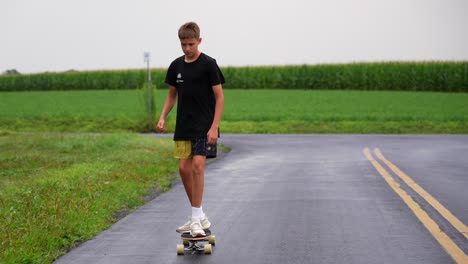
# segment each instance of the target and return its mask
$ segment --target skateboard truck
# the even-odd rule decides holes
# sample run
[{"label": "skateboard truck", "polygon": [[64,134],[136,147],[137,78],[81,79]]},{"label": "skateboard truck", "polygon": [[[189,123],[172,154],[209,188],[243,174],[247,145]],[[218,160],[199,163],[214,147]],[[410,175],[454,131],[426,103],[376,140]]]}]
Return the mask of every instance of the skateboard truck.
[{"label": "skateboard truck", "polygon": [[192,237],[189,233],[185,233],[181,235],[181,238],[183,242],[183,244],[178,244],[177,247],[177,255],[184,255],[185,251],[194,252],[202,252],[205,254],[211,254],[213,250],[212,246],[216,245],[216,240],[214,235],[211,235],[211,231],[209,230],[205,230],[205,232],[206,236],[200,237]]}]

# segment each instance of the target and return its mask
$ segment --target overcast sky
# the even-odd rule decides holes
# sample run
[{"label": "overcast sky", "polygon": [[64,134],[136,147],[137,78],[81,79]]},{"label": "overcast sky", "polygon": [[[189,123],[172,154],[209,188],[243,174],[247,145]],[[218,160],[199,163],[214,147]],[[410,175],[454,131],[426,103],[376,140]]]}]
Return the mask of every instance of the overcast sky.
[{"label": "overcast sky", "polygon": [[220,66],[337,63],[369,61],[387,61],[468,60],[468,0],[252,0],[176,0],[0,0],[0,72],[10,69],[16,69],[23,73],[51,71],[144,68],[143,53],[147,51],[151,52],[151,67],[167,67],[174,58],[182,55],[177,34],[180,25],[188,21],[195,21],[199,23],[203,40],[200,49],[217,60]]}]

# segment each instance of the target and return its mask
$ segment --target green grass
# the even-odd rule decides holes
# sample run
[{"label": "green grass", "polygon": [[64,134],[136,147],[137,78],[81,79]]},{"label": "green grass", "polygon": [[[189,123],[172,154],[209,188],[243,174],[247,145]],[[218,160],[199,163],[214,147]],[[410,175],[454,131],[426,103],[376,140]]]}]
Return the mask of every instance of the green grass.
[{"label": "green grass", "polygon": [[225,90],[226,106],[222,126],[225,131],[232,131],[238,133],[468,133],[468,94],[460,93],[413,92],[378,91],[315,91],[301,90],[297,91],[281,90]]},{"label": "green grass", "polygon": [[[221,125],[221,133],[468,133],[468,93],[413,92],[391,91],[293,90],[237,90],[225,89],[225,108]],[[147,130],[146,117],[142,93],[138,90],[114,90],[112,91],[73,91],[23,92],[0,93],[0,129],[14,131],[58,131],[81,132],[143,132]],[[167,90],[158,90],[156,96],[158,115],[167,94]],[[169,131],[173,131],[175,114],[174,108],[167,120]]]},{"label": "green grass", "polygon": [[16,131],[50,131],[103,132],[144,131],[147,127],[146,123],[147,119],[144,94],[139,90],[107,90],[103,91],[62,91],[40,92],[22,92],[0,93],[0,128]]},{"label": "green grass", "polygon": [[77,243],[89,239],[112,224],[120,211],[129,211],[143,204],[145,195],[150,195],[153,187],[165,190],[174,179],[169,175],[177,169],[176,161],[172,157],[173,146],[170,139],[158,139],[126,134],[100,135],[75,135],[71,136],[9,133],[3,132],[0,137],[0,263],[49,263]]}]

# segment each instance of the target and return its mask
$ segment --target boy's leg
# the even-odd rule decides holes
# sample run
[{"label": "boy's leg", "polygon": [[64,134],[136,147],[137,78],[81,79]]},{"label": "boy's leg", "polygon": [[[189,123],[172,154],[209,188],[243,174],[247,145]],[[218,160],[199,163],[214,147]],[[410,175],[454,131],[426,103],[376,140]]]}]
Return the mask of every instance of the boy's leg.
[{"label": "boy's leg", "polygon": [[[192,141],[192,151],[193,155],[192,160],[192,178],[193,176],[192,201],[191,199],[192,206],[195,210],[195,217],[201,218],[205,216],[202,209],[201,211],[204,191],[204,177],[205,163],[207,158],[216,157],[216,145],[207,145],[207,138],[200,138]],[[196,208],[200,208],[197,212]]]},{"label": "boy's leg", "polygon": [[[179,171],[185,190],[187,196],[189,200],[190,204],[192,204],[193,183],[192,168],[192,145],[191,141],[175,141],[175,148],[174,157],[179,159]],[[191,218],[190,216],[190,220],[175,230],[180,233],[190,232]]]},{"label": "boy's leg", "polygon": [[192,189],[192,217],[190,227],[190,232],[192,236],[205,236],[204,228],[209,228],[211,224],[208,220],[202,209],[202,204],[204,188],[204,176],[205,156],[195,155],[192,159],[192,178],[193,182]]},{"label": "boy's leg", "polygon": [[176,142],[176,157],[179,158],[179,170],[186,193],[192,207],[192,216],[190,221],[177,229],[177,232],[183,233],[189,231],[189,229],[193,236],[204,235],[203,229],[208,229],[211,225],[207,217],[204,213],[202,207],[204,188],[204,173],[206,157],[206,140],[191,141],[195,143],[189,154],[187,154],[187,145],[184,143]]},{"label": "boy's leg", "polygon": [[192,207],[192,215],[191,220],[175,230],[182,233],[191,231],[190,232],[192,236],[204,236],[205,234],[204,229],[210,228],[211,224],[202,209],[202,204],[204,188],[204,174],[205,156],[196,155],[189,159],[181,159],[179,162],[179,170],[185,190]]},{"label": "boy's leg", "polygon": [[204,171],[206,156],[195,156],[190,159],[180,159],[179,164],[179,170],[184,187],[188,198],[192,207],[200,208],[202,204],[204,188]]},{"label": "boy's leg", "polygon": [[192,188],[192,197],[191,201],[192,207],[199,208],[201,207],[203,198],[204,188],[204,173],[205,163],[206,157],[204,156],[197,155],[192,158],[192,181],[193,179]]},{"label": "boy's leg", "polygon": [[179,171],[185,190],[190,203],[190,204],[194,204],[192,203],[193,191],[193,184],[192,163],[192,159],[190,158],[188,159],[180,159],[179,162]]}]

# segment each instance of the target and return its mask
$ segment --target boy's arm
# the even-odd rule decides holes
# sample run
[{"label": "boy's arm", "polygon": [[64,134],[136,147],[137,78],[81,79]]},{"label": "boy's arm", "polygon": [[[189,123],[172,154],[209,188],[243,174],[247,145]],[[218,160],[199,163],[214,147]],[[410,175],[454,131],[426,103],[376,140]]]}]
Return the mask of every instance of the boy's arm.
[{"label": "boy's arm", "polygon": [[213,90],[215,98],[216,103],[215,106],[215,113],[213,122],[211,127],[207,135],[208,140],[208,144],[215,144],[218,138],[218,131],[224,106],[224,97],[221,84],[218,84],[213,86]]},{"label": "boy's arm", "polygon": [[169,92],[164,105],[163,109],[156,127],[159,132],[164,132],[165,130],[165,120],[167,116],[174,106],[177,95],[177,92],[175,87],[174,86],[170,86],[169,88]]}]

